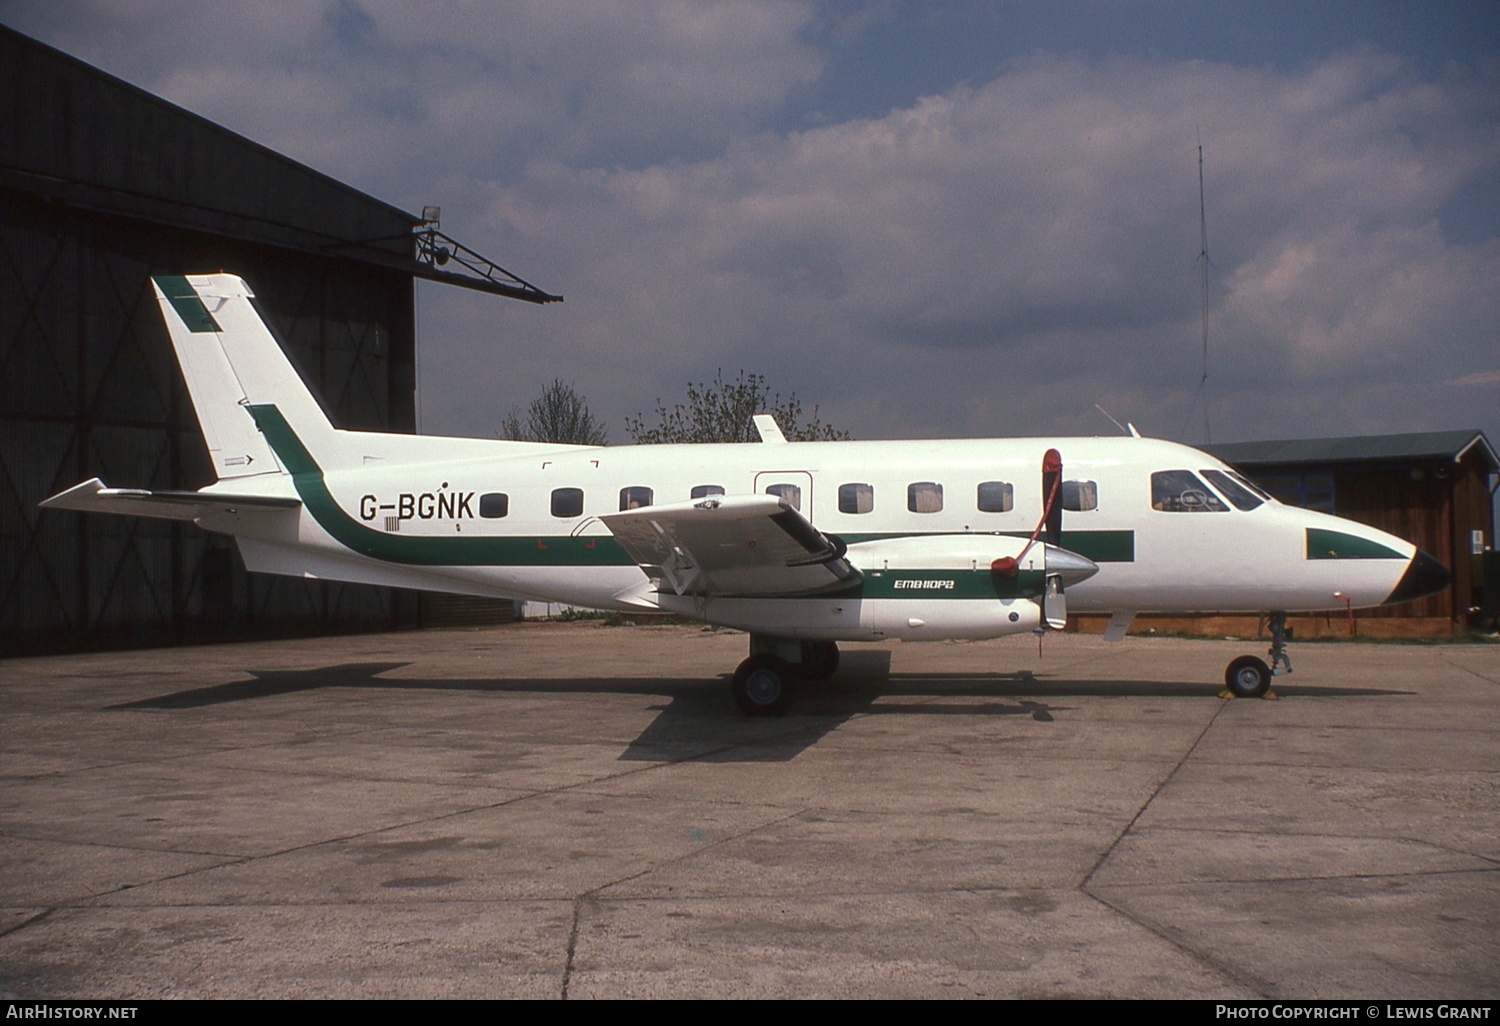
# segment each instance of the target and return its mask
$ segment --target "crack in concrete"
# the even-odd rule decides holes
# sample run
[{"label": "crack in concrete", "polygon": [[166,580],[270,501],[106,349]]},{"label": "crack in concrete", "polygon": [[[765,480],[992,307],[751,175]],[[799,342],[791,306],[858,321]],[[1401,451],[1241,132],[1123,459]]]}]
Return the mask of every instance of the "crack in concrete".
[{"label": "crack in concrete", "polygon": [[1228,704],[1225,700],[1211,715],[1197,736],[1172,769],[1161,781],[1093,865],[1078,886],[1078,890],[1090,899],[1166,941],[1189,957],[1233,982],[1246,987],[1262,997],[1268,997],[1272,983],[1245,973],[1205,952],[1198,950],[1181,931],[1161,924],[1117,905],[1092,889],[1092,879],[1126,837],[1132,833],[1138,821],[1189,761]]},{"label": "crack in concrete", "polygon": [[0,930],[0,937],[8,936],[46,919],[55,912],[56,908],[48,907],[37,913],[14,925]]}]

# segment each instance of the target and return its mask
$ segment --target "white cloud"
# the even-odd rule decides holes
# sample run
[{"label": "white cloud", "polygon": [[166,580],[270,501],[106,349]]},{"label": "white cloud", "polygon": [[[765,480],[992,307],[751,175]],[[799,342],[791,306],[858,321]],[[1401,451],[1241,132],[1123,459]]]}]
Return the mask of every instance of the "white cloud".
[{"label": "white cloud", "polygon": [[1446,383],[1447,384],[1466,387],[1477,386],[1500,385],[1500,370],[1476,372]]},{"label": "white cloud", "polygon": [[[1343,56],[1296,75],[1215,65],[1027,59],[984,86],[926,98],[891,115],[792,135],[741,138],[715,159],[630,170],[535,166],[522,181],[493,190],[489,218],[529,239],[528,268],[569,293],[569,309],[541,327],[548,344],[566,339],[602,369],[598,381],[671,390],[720,366],[768,369],[839,412],[862,434],[1108,429],[1093,402],[1154,431],[1179,432],[1199,376],[1196,139],[1200,126],[1207,150],[1211,247],[1217,269],[1209,394],[1239,421],[1221,429],[1245,435],[1344,429],[1327,404],[1301,400],[1338,378],[1359,383],[1399,375],[1415,385],[1454,376],[1495,337],[1500,247],[1451,245],[1436,226],[1439,208],[1476,169],[1495,166],[1494,102],[1478,84],[1418,82],[1390,57],[1367,51]],[[1234,402],[1235,393],[1256,394],[1261,405]],[[1386,416],[1414,416],[1383,403]],[[1419,416],[1451,415],[1438,405]]]},{"label": "white cloud", "polygon": [[1454,243],[1438,218],[1456,192],[1500,167],[1500,70],[1421,79],[1403,59],[1370,49],[1344,53],[1294,71],[1189,61],[1031,57],[1008,64],[991,80],[914,100],[889,114],[787,135],[764,130],[768,115],[822,73],[828,58],[806,40],[826,11],[810,0],[441,2],[417,5],[390,0],[242,3],[205,9],[186,0],[68,0],[33,6],[0,0],[6,21],[408,209],[441,202],[446,228],[569,302],[542,311],[439,288],[422,291],[427,428],[481,432],[556,376],[576,381],[621,438],[620,420],[720,368],[761,370],[860,435],[1112,430],[1092,404],[1154,432],[1182,432],[1199,376],[1197,138],[1204,140],[1214,278],[1210,393],[1218,437],[1499,424],[1482,388],[1448,387],[1494,367],[1500,242]]},{"label": "white cloud", "polygon": [[321,0],[264,0],[208,6],[192,0],[61,0],[41,6],[11,2],[0,8],[10,23],[213,120],[398,203],[422,203],[419,183],[435,175],[512,173],[529,159],[640,161],[650,148],[714,149],[819,74],[821,58],[799,35],[812,15],[801,0],[634,0],[627,4],[602,4],[592,0],[522,0],[501,4],[476,0]]}]

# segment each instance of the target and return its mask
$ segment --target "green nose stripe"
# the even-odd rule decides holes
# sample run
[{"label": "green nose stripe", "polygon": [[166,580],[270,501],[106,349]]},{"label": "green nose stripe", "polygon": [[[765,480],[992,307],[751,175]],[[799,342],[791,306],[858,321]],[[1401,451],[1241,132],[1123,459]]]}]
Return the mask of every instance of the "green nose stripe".
[{"label": "green nose stripe", "polygon": [[1310,560],[1339,559],[1405,559],[1402,554],[1382,544],[1360,537],[1326,529],[1308,528],[1306,532],[1306,558]]}]

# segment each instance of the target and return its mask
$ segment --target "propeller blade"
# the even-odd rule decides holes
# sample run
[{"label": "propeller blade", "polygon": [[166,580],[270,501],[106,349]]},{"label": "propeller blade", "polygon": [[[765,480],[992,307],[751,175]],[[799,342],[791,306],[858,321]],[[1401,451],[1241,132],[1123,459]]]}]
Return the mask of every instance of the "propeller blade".
[{"label": "propeller blade", "polygon": [[1045,529],[1044,538],[1047,543],[1054,546],[1061,546],[1062,513],[1061,492],[1062,458],[1057,449],[1048,449],[1043,458],[1042,490],[1045,514]]}]

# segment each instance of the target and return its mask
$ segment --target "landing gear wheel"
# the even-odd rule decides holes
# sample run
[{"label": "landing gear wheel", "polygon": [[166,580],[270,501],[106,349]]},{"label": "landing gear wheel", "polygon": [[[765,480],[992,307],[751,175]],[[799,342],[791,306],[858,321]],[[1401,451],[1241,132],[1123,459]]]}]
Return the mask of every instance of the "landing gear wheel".
[{"label": "landing gear wheel", "polygon": [[1235,659],[1228,665],[1225,675],[1225,683],[1228,690],[1237,698],[1255,698],[1264,696],[1269,689],[1272,679],[1272,670],[1261,658],[1246,655]]},{"label": "landing gear wheel", "polygon": [[834,674],[839,666],[840,654],[835,642],[827,641],[802,642],[801,653],[802,662],[800,668],[803,676],[810,680],[826,680]]},{"label": "landing gear wheel", "polygon": [[779,657],[768,654],[757,654],[749,657],[740,664],[733,677],[731,687],[736,704],[746,716],[782,716],[789,710],[795,696],[795,681],[791,665]]}]

